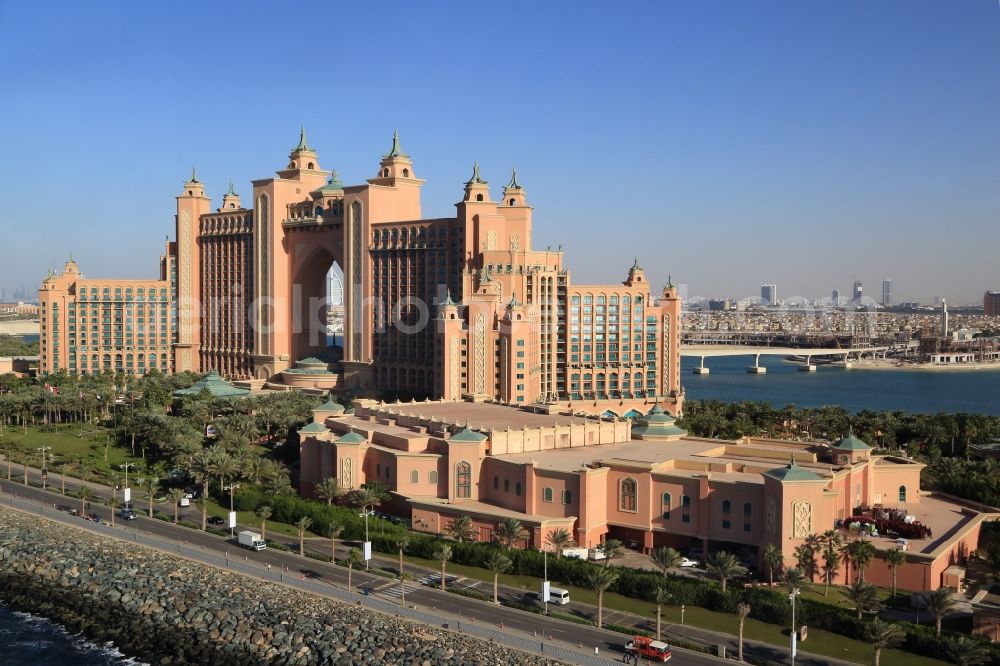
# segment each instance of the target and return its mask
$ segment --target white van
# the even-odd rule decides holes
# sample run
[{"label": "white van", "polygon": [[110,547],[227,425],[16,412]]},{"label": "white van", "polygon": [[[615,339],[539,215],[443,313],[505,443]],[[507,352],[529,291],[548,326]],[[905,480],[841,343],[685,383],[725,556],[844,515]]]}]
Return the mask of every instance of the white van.
[{"label": "white van", "polygon": [[[570,603],[570,595],[568,590],[550,586],[549,591],[549,603],[564,605]],[[544,602],[544,592],[538,592],[537,596],[539,600]]]}]

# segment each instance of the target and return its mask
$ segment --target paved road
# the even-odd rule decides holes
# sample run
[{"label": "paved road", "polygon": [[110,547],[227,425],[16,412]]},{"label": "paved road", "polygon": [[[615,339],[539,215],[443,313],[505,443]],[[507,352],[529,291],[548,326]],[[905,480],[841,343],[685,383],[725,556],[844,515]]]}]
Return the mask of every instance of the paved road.
[{"label": "paved road", "polygon": [[[440,572],[407,564],[406,570],[415,580],[404,583],[406,604],[432,610],[443,617],[450,615],[457,622],[487,624],[507,632],[516,632],[569,648],[584,647],[591,658],[593,645],[599,647],[601,654],[620,660],[626,638],[621,634],[487,603],[429,587],[421,583],[440,584]],[[272,549],[261,552],[248,551],[223,537],[147,518],[144,513],[135,521],[116,520],[123,539],[138,533],[159,541],[162,549],[175,551],[194,547],[201,552],[228,555],[229,562],[259,567],[261,576],[303,578],[346,589],[347,573],[346,568]],[[58,477],[49,477],[50,491],[0,479],[0,490],[32,501],[31,508],[41,508],[49,518],[56,514],[73,524],[77,521],[85,528],[94,527],[89,521],[74,518],[56,507],[79,508],[80,500],[60,495]],[[736,637],[687,626],[664,624],[665,641],[675,637],[708,646],[725,645],[729,656],[736,656]],[[400,599],[400,582],[356,569],[352,576],[352,592],[368,590],[373,596],[398,603]],[[761,642],[745,641],[744,650],[747,656],[777,664],[788,663],[787,649]],[[655,632],[655,620],[617,611],[605,610],[605,622],[633,625]],[[675,648],[672,664],[720,664],[723,660],[702,653]],[[469,579],[448,580],[449,587],[469,588],[492,596],[492,583]],[[574,602],[568,605],[549,608],[587,618],[596,616],[596,607]],[[850,663],[800,652],[795,662],[802,666]],[[374,553],[371,569],[398,569],[398,558]],[[525,590],[501,585],[501,600],[527,601]],[[307,550],[329,555],[329,540],[314,539],[307,543]],[[88,504],[87,513],[95,512],[105,521],[110,521],[110,508]],[[111,489],[87,482],[98,498],[110,499]],[[297,539],[270,533],[267,537],[297,547]],[[200,512],[189,507],[180,514],[200,523]],[[66,491],[76,491],[83,482],[72,479],[66,481]],[[154,507],[154,511],[172,517],[172,507]],[[41,483],[36,471],[29,467],[29,479]],[[20,468],[16,465],[13,479],[23,479]],[[146,502],[133,500],[133,507],[142,508]],[[339,557],[349,546],[338,548]]]}]

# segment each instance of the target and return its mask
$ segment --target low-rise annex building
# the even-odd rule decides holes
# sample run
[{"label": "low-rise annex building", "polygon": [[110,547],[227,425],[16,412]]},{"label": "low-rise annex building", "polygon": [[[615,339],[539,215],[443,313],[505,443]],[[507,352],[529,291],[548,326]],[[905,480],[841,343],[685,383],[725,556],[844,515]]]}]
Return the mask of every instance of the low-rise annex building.
[{"label": "low-rise annex building", "polygon": [[[850,435],[832,445],[757,438],[718,440],[688,436],[658,404],[647,405],[647,414],[636,420],[558,413],[493,402],[433,401],[388,404],[360,400],[351,411],[331,401],[314,410],[314,422],[301,430],[301,493],[309,497],[322,479],[335,476],[345,490],[373,481],[385,483],[392,496],[387,509],[411,519],[413,530],[444,535],[460,514],[471,517],[479,541],[490,541],[500,520],[516,517],[526,529],[522,547],[549,548],[548,535],[557,530],[567,529],[580,547],[593,547],[612,536],[641,551],[667,545],[686,553],[707,554],[724,549],[756,565],[765,544],[773,543],[783,551],[786,566],[796,566],[795,548],[829,530],[841,529],[847,540],[862,538],[852,523],[862,521],[861,511],[896,515],[929,526],[927,538],[909,540],[908,563],[896,571],[900,588],[918,590],[940,587],[944,569],[963,560],[976,547],[981,521],[1000,517],[920,491],[921,464],[899,456],[875,455],[867,444]],[[880,559],[866,570],[866,580],[889,585],[891,573]],[[898,547],[893,539],[866,534],[880,550]],[[839,569],[835,580],[841,582],[857,573]]]}]

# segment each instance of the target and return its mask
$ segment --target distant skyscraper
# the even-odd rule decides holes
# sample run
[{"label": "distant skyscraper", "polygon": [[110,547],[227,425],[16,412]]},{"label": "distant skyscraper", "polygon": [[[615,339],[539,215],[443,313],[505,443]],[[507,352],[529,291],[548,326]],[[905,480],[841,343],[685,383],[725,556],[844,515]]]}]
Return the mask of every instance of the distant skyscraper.
[{"label": "distant skyscraper", "polygon": [[882,306],[890,306],[893,304],[892,297],[892,279],[883,279],[882,284]]},{"label": "distant skyscraper", "polygon": [[863,284],[861,280],[855,280],[853,287],[853,292],[852,299],[855,301],[861,301],[863,294]]},{"label": "distant skyscraper", "polygon": [[762,284],[760,293],[762,302],[768,305],[775,305],[777,302],[776,289],[776,285],[772,283],[765,284]]},{"label": "distant skyscraper", "polygon": [[833,289],[831,298],[833,306],[839,306],[841,303],[840,299],[841,297],[840,291],[836,289]]},{"label": "distant skyscraper", "polygon": [[343,287],[342,281],[336,273],[332,272],[329,274],[328,297],[328,303],[332,306],[344,306]]},{"label": "distant skyscraper", "polygon": [[949,317],[946,299],[942,298],[941,303],[942,312],[941,317],[941,337],[948,337],[949,333]]},{"label": "distant skyscraper", "polygon": [[984,314],[987,316],[1000,316],[1000,291],[987,291],[984,295]]}]

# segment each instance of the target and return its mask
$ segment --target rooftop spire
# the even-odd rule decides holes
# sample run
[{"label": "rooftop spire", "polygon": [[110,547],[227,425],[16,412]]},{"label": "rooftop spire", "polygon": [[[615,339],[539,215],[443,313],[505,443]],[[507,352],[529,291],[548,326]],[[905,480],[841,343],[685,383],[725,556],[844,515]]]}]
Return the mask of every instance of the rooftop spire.
[{"label": "rooftop spire", "polygon": [[478,162],[474,162],[474,168],[473,173],[471,179],[466,183],[467,185],[476,184],[487,184],[487,181],[482,178],[480,174]]},{"label": "rooftop spire", "polygon": [[300,138],[297,146],[293,150],[293,152],[306,151],[310,151],[312,150],[308,145],[306,137],[306,132],[303,124],[300,128]]},{"label": "rooftop spire", "polygon": [[234,186],[232,181],[230,181],[229,184],[228,190],[226,194],[229,196],[238,196],[234,189]]},{"label": "rooftop spire", "polygon": [[638,259],[636,256],[633,266],[631,267],[631,271],[642,270],[643,270],[641,266],[639,264]]},{"label": "rooftop spire", "polygon": [[667,288],[674,288],[675,286],[672,282],[672,277],[670,273],[668,273],[668,277]]},{"label": "rooftop spire", "polygon": [[509,189],[522,189],[521,185],[517,182],[517,175],[516,168],[512,169],[512,173],[510,181],[505,188]]},{"label": "rooftop spire", "polygon": [[192,165],[192,174],[190,180],[187,182],[192,183],[200,183],[200,182],[197,178],[196,172],[196,168]]},{"label": "rooftop spire", "polygon": [[393,157],[405,158],[409,157],[401,147],[399,137],[398,130],[394,130],[392,147],[389,152],[384,155],[382,159],[387,159]]}]

